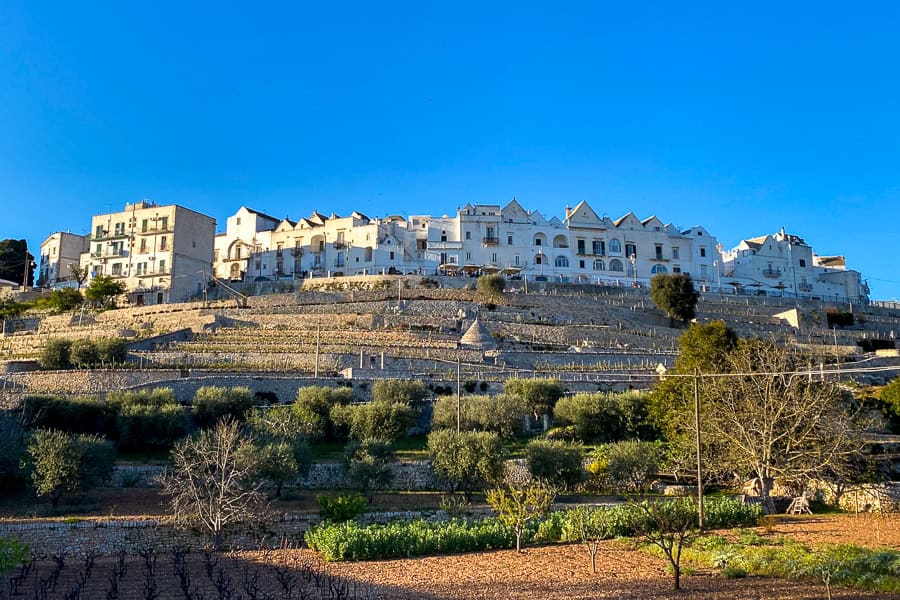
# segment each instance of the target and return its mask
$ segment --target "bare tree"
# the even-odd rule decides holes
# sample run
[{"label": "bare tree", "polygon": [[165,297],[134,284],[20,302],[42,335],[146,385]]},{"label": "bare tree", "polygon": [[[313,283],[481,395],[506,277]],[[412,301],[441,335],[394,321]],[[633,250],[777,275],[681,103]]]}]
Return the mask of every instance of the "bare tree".
[{"label": "bare tree", "polygon": [[75,263],[69,264],[69,269],[73,277],[77,283],[79,291],[81,289],[87,279],[89,271],[87,266],[82,267]]},{"label": "bare tree", "polygon": [[835,384],[817,381],[807,374],[798,374],[804,366],[798,354],[768,341],[748,340],[729,353],[727,376],[704,377],[700,386],[703,402],[701,429],[704,441],[712,451],[707,453],[708,465],[714,470],[758,477],[764,506],[771,509],[770,493],[776,477],[788,482],[803,482],[812,477],[823,475],[860,451],[863,445],[859,422],[841,390]]},{"label": "bare tree", "polygon": [[221,420],[214,428],[201,431],[197,437],[181,441],[172,450],[172,472],[165,480],[165,492],[171,496],[171,506],[177,523],[184,525],[199,524],[212,532],[214,539],[213,546],[217,551],[221,546],[224,529],[231,525],[260,519],[264,515],[265,495],[260,491],[261,483],[257,476],[250,439],[243,435],[238,424],[230,420]]}]

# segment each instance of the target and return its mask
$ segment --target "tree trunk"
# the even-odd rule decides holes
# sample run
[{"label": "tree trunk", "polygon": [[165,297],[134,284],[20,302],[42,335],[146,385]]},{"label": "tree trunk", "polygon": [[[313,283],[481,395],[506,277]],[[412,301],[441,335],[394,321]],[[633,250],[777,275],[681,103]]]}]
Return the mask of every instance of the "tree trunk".
[{"label": "tree trunk", "polygon": [[597,571],[596,558],[597,553],[596,549],[595,549],[591,551],[591,560],[592,570],[593,574],[597,574]]},{"label": "tree trunk", "polygon": [[222,533],[221,529],[214,530],[213,550],[217,552],[221,549],[222,537]]},{"label": "tree trunk", "polygon": [[517,553],[521,553],[521,535],[522,531],[520,527],[516,527],[515,529],[516,541],[516,547]]},{"label": "tree trunk", "polygon": [[680,590],[680,566],[673,563],[674,583],[674,590]]},{"label": "tree trunk", "polygon": [[276,487],[275,498],[279,498],[281,497],[283,482],[279,481],[276,485]]},{"label": "tree trunk", "polygon": [[50,497],[51,501],[51,505],[53,509],[56,509],[61,498],[61,493],[54,491],[51,495]]}]

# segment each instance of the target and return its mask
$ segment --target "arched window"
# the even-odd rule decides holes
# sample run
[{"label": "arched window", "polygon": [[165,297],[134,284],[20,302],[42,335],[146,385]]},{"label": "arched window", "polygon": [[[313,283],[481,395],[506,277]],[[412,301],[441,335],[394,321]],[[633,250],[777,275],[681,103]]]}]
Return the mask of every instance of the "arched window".
[{"label": "arched window", "polygon": [[535,235],[534,240],[534,245],[537,246],[547,246],[546,242],[547,240],[546,236],[542,233],[539,233]]},{"label": "arched window", "polygon": [[609,241],[609,253],[621,254],[621,242],[617,239],[613,239]]},{"label": "arched window", "polygon": [[544,260],[544,255],[543,255],[539,253],[534,257],[534,263],[535,265],[539,265],[543,264]]},{"label": "arched window", "polygon": [[560,234],[555,236],[553,240],[553,248],[569,248],[568,238],[564,235]]},{"label": "arched window", "polygon": [[598,271],[606,270],[605,269],[604,260],[593,260],[593,270]]},{"label": "arched window", "polygon": [[563,256],[558,256],[555,260],[555,266],[558,267],[568,267],[569,265],[569,261],[567,257]]},{"label": "arched window", "polygon": [[664,274],[668,272],[667,268],[663,265],[659,264],[657,264],[652,267],[651,272],[653,274]]},{"label": "arched window", "polygon": [[616,272],[624,272],[624,267],[623,262],[617,259],[614,259],[609,262],[609,271]]}]

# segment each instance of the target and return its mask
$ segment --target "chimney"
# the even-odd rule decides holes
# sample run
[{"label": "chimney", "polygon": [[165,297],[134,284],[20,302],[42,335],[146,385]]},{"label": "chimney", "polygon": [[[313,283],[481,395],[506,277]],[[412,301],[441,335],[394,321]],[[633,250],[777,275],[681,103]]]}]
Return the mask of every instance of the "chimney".
[{"label": "chimney", "polygon": [[565,209],[565,215],[567,221],[571,216],[572,210],[570,206],[566,204]]}]

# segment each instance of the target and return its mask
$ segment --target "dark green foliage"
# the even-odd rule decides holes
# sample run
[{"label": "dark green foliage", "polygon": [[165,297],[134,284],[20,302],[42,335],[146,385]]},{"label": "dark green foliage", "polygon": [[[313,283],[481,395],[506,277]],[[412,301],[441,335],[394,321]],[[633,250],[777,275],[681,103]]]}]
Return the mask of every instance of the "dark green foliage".
[{"label": "dark green foliage", "polygon": [[260,443],[249,447],[251,458],[255,466],[255,476],[267,481],[275,487],[275,498],[280,498],[283,486],[292,483],[298,477],[300,468],[296,459],[293,446],[285,440]]},{"label": "dark green foliage", "polygon": [[184,408],[178,403],[156,404],[127,403],[119,405],[115,420],[119,448],[123,450],[150,450],[170,447],[187,433],[187,418]]},{"label": "dark green foliage", "polygon": [[111,277],[103,275],[98,275],[91,280],[85,290],[85,298],[97,307],[108,308],[115,306],[116,298],[125,293],[126,287],[124,283],[116,280]]},{"label": "dark green foliage", "polygon": [[0,489],[12,489],[17,483],[21,482],[22,476],[20,466],[26,449],[26,433],[16,415],[10,411],[0,411]]},{"label": "dark green foliage", "polygon": [[107,393],[105,401],[109,408],[116,407],[115,410],[124,405],[146,405],[157,406],[168,405],[177,403],[174,392],[171,388],[152,388],[143,390],[116,391]]},{"label": "dark green foliage", "polygon": [[424,399],[427,395],[428,390],[422,381],[395,380],[380,380],[375,382],[372,388],[372,398],[373,402],[399,402],[411,406],[415,405]]},{"label": "dark green foliage", "polygon": [[0,538],[0,577],[24,564],[29,559],[30,555],[29,547],[25,544],[15,539],[9,538]]},{"label": "dark green foliage", "polygon": [[127,341],[116,338],[104,338],[95,341],[99,364],[105,366],[110,366],[125,363],[128,355],[127,348]]},{"label": "dark green foliage", "polygon": [[657,442],[622,441],[617,443],[602,445],[595,452],[591,466],[591,472],[601,485],[618,493],[631,493],[644,494],[648,492],[650,485],[661,469],[665,458],[665,450],[662,444]]},{"label": "dark green foliage", "polygon": [[69,434],[58,430],[42,429],[34,432],[28,444],[26,465],[38,496],[49,496],[54,509],[64,493],[80,493],[107,480],[112,471],[115,454],[112,444],[96,436]]},{"label": "dark green foliage", "polygon": [[0,298],[0,321],[4,320],[17,318],[31,308],[31,304],[26,302],[19,302],[11,298]]},{"label": "dark green foliage", "polygon": [[345,464],[347,471],[347,476],[352,485],[364,495],[369,503],[373,503],[375,490],[384,489],[392,481],[394,473],[392,467],[393,451],[390,445],[379,441],[370,440],[361,442],[351,441],[345,449]]},{"label": "dark green foliage", "polygon": [[884,412],[889,413],[896,418],[900,418],[900,377],[893,379],[886,387],[882,388],[878,396],[881,401],[884,405],[886,410]]},{"label": "dark green foliage", "polygon": [[49,310],[54,314],[59,314],[73,310],[82,304],[84,298],[79,290],[72,288],[63,288],[52,291],[48,296],[43,297],[36,302],[37,308],[45,308]]},{"label": "dark green foliage", "polygon": [[694,318],[696,305],[700,295],[695,290],[690,274],[657,274],[651,280],[651,287],[650,294],[651,298],[658,308],[664,311],[672,319],[676,319],[686,323]]},{"label": "dark green foliage", "polygon": [[293,407],[288,405],[256,407],[248,412],[246,416],[247,424],[257,437],[264,439],[275,439],[292,440],[300,436],[306,427],[297,415]]},{"label": "dark green foliage", "polygon": [[334,406],[346,405],[353,401],[352,390],[348,388],[335,388],[324,386],[310,386],[299,389],[296,400],[292,406],[295,415],[301,426],[301,432],[313,439],[339,439],[347,434],[338,431],[331,419],[331,411]]},{"label": "dark green foliage", "polygon": [[335,405],[331,412],[331,418],[334,423],[346,427],[349,431],[350,437],[358,441],[381,441],[389,443],[401,439],[414,422],[414,412],[408,405],[397,402],[385,402],[381,401],[350,405]]},{"label": "dark green foliage", "polygon": [[505,279],[502,275],[496,274],[478,276],[476,283],[476,289],[485,301],[495,301],[502,296],[506,283]]},{"label": "dark green foliage", "polygon": [[340,523],[349,521],[366,512],[367,506],[367,502],[365,498],[358,494],[348,494],[334,497],[319,495],[316,498],[316,502],[320,508],[320,515],[323,520],[330,523]]},{"label": "dark green foliage", "polygon": [[579,446],[563,442],[543,439],[537,439],[529,442],[525,450],[526,459],[529,471],[533,478],[545,485],[560,490],[570,489],[585,479],[586,472],[583,465],[582,452]]},{"label": "dark green foliage", "polygon": [[[460,399],[460,430],[465,431],[487,431],[495,433],[507,439],[523,433],[524,419],[528,411],[527,407],[520,397],[505,394],[490,396],[463,395]],[[456,429],[457,411],[456,396],[445,396],[437,399],[433,406],[432,421],[432,429]]]},{"label": "dark green foliage", "polygon": [[459,434],[452,430],[437,430],[428,435],[428,448],[432,461],[432,468],[436,478],[449,493],[462,492],[471,503],[473,493],[501,480],[504,474],[504,467],[501,440],[497,434],[482,432],[463,432]]},{"label": "dark green foliage", "polygon": [[99,354],[95,345],[90,339],[78,339],[73,341],[70,350],[70,363],[76,368],[89,368],[95,365],[99,362]]},{"label": "dark green foliage", "polygon": [[509,379],[504,384],[504,393],[522,398],[530,411],[536,416],[551,413],[556,403],[563,395],[564,391],[559,381],[552,379]]},{"label": "dark green foliage", "polygon": [[473,381],[468,381],[463,384],[463,388],[465,392],[470,394],[474,392],[475,391],[477,386],[477,382]]},{"label": "dark green foliage", "polygon": [[578,394],[560,399],[554,409],[554,418],[560,425],[572,425],[577,438],[584,442],[609,442],[627,439],[655,439],[659,433],[648,421],[649,396],[643,392],[629,391],[618,393],[608,393]]},{"label": "dark green foliage", "polygon": [[24,279],[26,287],[32,286],[34,269],[36,265],[34,257],[27,249],[27,240],[3,239],[0,243],[0,279],[15,282],[21,284]]},{"label": "dark green foliage", "polygon": [[238,420],[243,420],[246,412],[253,406],[253,398],[248,387],[233,387],[229,388],[214,386],[205,386],[198,389],[194,396],[192,410],[195,423],[200,428],[210,427],[223,417],[231,417]]},{"label": "dark green foliage", "polygon": [[515,547],[516,539],[513,530],[496,519],[486,519],[470,523],[462,520],[454,520],[432,523],[423,520],[363,526],[353,521],[338,524],[326,523],[309,529],[304,536],[306,543],[328,561],[354,561],[399,558],[437,554],[480,551]]},{"label": "dark green foliage", "polygon": [[71,433],[99,434],[106,432],[106,411],[103,404],[95,398],[87,397],[76,397],[72,398],[57,396],[26,396],[20,406],[20,421],[27,429],[56,429]]},{"label": "dark green foliage", "polygon": [[70,353],[72,342],[66,339],[61,339],[57,338],[48,340],[43,349],[39,358],[39,364],[42,368],[55,370],[71,368]]},{"label": "dark green foliage", "polygon": [[826,320],[828,327],[848,327],[853,325],[855,321],[853,313],[848,311],[842,311],[828,307],[826,310]]}]

